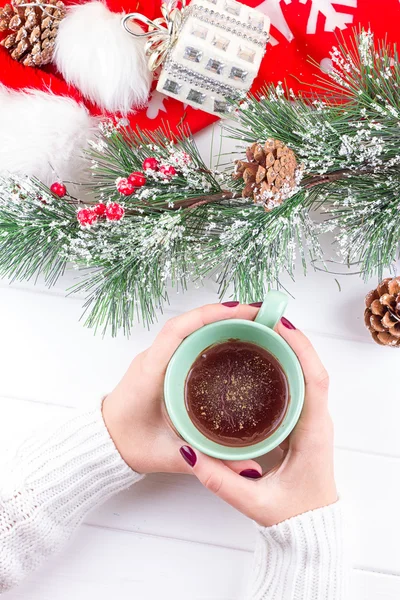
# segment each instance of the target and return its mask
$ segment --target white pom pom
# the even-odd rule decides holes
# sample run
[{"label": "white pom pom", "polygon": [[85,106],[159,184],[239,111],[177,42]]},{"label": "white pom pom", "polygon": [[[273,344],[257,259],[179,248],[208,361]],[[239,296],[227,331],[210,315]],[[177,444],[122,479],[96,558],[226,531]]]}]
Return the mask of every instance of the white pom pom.
[{"label": "white pom pom", "polygon": [[[121,26],[121,14],[112,13],[100,2],[92,2],[76,6],[69,9],[66,17],[62,20],[56,40],[55,63],[67,82],[77,87],[83,95],[105,110],[127,114],[135,107],[142,107],[147,101],[152,77],[147,65],[147,61],[144,52],[144,38],[135,38],[127,33]],[[135,28],[140,32],[139,26],[131,25]]]},{"label": "white pom pom", "polygon": [[83,149],[87,147],[89,139],[95,137],[98,120],[90,116],[86,108],[71,99],[38,91],[28,90],[21,92],[10,90],[0,84],[0,114],[4,115],[0,130],[0,172],[34,176],[49,186],[58,178],[64,181],[81,182],[84,178],[84,172],[88,170],[88,164],[83,155]]}]

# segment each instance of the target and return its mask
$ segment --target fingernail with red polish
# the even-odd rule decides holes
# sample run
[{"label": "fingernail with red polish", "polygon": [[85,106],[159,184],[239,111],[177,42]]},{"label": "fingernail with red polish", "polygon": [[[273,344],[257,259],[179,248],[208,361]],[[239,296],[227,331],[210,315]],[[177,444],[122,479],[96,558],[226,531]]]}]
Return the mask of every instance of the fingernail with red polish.
[{"label": "fingernail with red polish", "polygon": [[256,479],[261,478],[262,476],[259,472],[254,469],[246,469],[242,471],[241,470],[240,475],[247,478]]},{"label": "fingernail with red polish", "polygon": [[259,308],[262,306],[263,302],[253,302],[255,303],[250,303],[250,307],[251,306]]},{"label": "fingernail with red polish", "polygon": [[192,467],[194,467],[196,463],[197,459],[197,457],[195,453],[192,448],[186,445],[180,448],[180,452],[185,461]]},{"label": "fingernail with red polish", "polygon": [[235,307],[239,305],[239,302],[237,301],[230,301],[226,302],[223,302],[222,305],[228,307]]},{"label": "fingernail with red polish", "polygon": [[291,330],[295,330],[296,328],[289,320],[284,317],[282,317],[281,320],[282,325],[286,327],[286,328]]}]

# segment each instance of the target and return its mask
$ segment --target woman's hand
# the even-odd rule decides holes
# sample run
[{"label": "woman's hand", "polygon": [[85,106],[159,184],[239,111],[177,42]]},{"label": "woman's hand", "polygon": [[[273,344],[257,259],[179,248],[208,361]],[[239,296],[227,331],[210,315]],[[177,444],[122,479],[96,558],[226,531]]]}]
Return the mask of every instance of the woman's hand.
[{"label": "woman's hand", "polygon": [[287,341],[299,358],[304,374],[306,386],[305,401],[302,413],[298,423],[290,436],[282,445],[282,458],[279,464],[261,478],[256,480],[246,479],[235,472],[222,462],[202,454],[186,446],[181,447],[181,454],[192,467],[193,472],[208,489],[245,514],[264,526],[270,526],[308,511],[334,503],[337,499],[333,463],[333,426],[328,411],[328,375],[310,342],[301,332],[295,329],[286,319],[282,319],[277,328],[279,334]]},{"label": "woman's hand", "polygon": [[[183,442],[168,425],[162,411],[164,377],[169,360],[185,337],[208,323],[233,318],[254,319],[257,313],[257,307],[233,303],[207,305],[172,319],[168,321],[150,348],[139,355],[134,359],[124,377],[111,394],[103,402],[103,417],[109,432],[116,446],[126,463],[134,470],[141,473],[158,472],[190,472],[190,468],[181,458],[178,451]],[[230,464],[232,469],[238,472],[249,469],[261,471],[259,465],[253,461],[239,461]]]}]

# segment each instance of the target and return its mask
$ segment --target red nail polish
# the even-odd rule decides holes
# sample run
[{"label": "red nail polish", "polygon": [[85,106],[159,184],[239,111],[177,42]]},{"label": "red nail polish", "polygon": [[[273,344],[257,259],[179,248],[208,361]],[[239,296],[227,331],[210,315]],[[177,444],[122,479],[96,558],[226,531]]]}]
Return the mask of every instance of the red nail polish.
[{"label": "red nail polish", "polygon": [[282,317],[281,320],[282,325],[288,329],[292,330],[296,330],[296,328],[289,320],[284,317]]},{"label": "red nail polish", "polygon": [[226,302],[223,302],[222,305],[228,307],[235,307],[239,305],[239,302],[237,301],[230,301]]},{"label": "red nail polish", "polygon": [[246,469],[240,472],[241,477],[242,476],[248,478],[254,479],[258,479],[262,477],[262,476],[259,472],[254,469]]},{"label": "red nail polish", "polygon": [[180,452],[185,461],[190,465],[188,466],[194,467],[197,461],[197,457],[195,453],[192,448],[186,445],[180,448]]},{"label": "red nail polish", "polygon": [[250,303],[250,306],[260,308],[262,306],[263,302],[253,302],[255,303]]}]

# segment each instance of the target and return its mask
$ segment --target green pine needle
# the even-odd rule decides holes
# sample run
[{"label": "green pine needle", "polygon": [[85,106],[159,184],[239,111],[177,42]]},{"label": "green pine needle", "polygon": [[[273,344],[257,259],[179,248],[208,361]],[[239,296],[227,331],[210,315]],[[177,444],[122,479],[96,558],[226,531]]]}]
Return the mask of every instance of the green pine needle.
[{"label": "green pine needle", "polygon": [[[42,274],[48,285],[53,285],[70,262],[80,270],[81,279],[71,291],[86,293],[85,320],[87,325],[100,332],[111,331],[114,336],[121,327],[128,336],[135,321],[150,325],[169,301],[167,290],[171,286],[185,291],[190,281],[200,282],[209,276],[217,279],[221,297],[231,289],[240,302],[248,302],[261,299],[269,287],[279,287],[281,275],[285,272],[294,280],[296,260],[299,256],[303,269],[323,259],[319,244],[320,232],[333,229],[337,232],[337,247],[345,263],[359,261],[364,278],[379,274],[399,257],[400,207],[400,69],[396,49],[382,42],[375,44],[370,33],[360,32],[349,47],[339,44],[332,55],[334,69],[329,76],[320,76],[316,86],[320,96],[307,95],[296,97],[289,88],[268,86],[259,97],[252,96],[235,108],[234,123],[225,129],[243,159],[245,148],[256,141],[263,143],[269,138],[278,139],[293,150],[301,167],[296,174],[296,185],[287,199],[269,212],[241,195],[244,181],[232,179],[233,164],[224,171],[215,171],[205,164],[189,132],[182,129],[177,137],[165,129],[150,133],[104,123],[98,139],[90,143],[88,166],[91,175],[90,196],[103,203],[117,202],[123,205],[126,215],[119,221],[98,220],[92,227],[80,227],[76,217],[77,210],[86,204],[72,197],[56,198],[45,186],[32,179],[15,177],[0,177],[0,275],[15,280],[29,280]],[[166,166],[175,167],[177,174],[170,180],[158,172],[146,172],[147,183],[130,196],[122,197],[117,190],[116,181],[142,169],[143,159],[153,157]],[[310,218],[310,209],[321,208],[327,217],[322,229]]]}]

